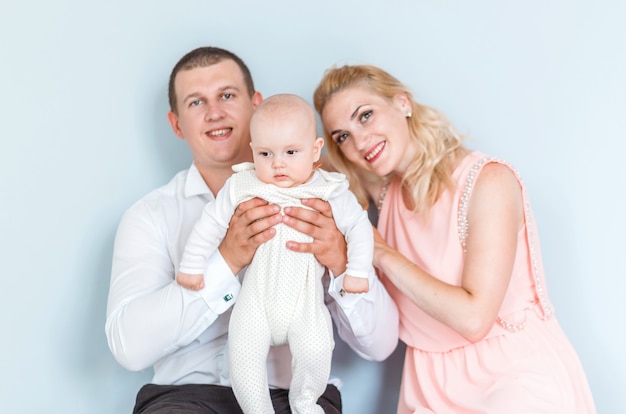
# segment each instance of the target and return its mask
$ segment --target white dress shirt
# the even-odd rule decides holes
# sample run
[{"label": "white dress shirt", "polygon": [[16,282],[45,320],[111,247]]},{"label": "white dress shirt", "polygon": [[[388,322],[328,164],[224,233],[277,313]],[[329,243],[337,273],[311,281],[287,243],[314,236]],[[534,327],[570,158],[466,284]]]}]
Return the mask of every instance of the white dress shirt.
[{"label": "white dress shirt", "polygon": [[[212,384],[229,385],[227,334],[231,310],[241,287],[239,277],[234,275],[217,250],[209,259],[205,272],[205,280],[210,280],[202,290],[196,292],[181,287],[174,280],[190,232],[202,213],[204,206],[215,198],[193,164],[189,169],[178,173],[168,184],[149,193],[126,211],[119,226],[115,241],[105,329],[109,346],[116,360],[127,369],[137,371],[154,367],[154,384]],[[398,315],[396,307],[376,275],[369,276],[370,289],[368,293],[340,296],[343,276],[329,278],[326,302],[341,338],[360,356],[369,360],[381,360],[389,356],[396,346],[398,337]],[[271,387],[288,388],[291,376],[291,356],[287,346],[271,348],[268,358],[268,379]]]}]

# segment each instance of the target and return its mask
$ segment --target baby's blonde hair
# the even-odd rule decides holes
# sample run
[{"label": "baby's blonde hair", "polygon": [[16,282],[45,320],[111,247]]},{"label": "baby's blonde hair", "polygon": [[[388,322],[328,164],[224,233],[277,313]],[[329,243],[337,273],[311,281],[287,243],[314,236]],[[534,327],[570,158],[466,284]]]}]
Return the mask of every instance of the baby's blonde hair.
[{"label": "baby's blonde hair", "polygon": [[270,96],[261,102],[253,113],[251,121],[251,128],[260,120],[266,117],[285,117],[292,118],[296,116],[300,117],[302,121],[300,125],[304,131],[311,134],[313,139],[316,138],[316,120],[314,110],[307,101],[297,95],[284,93]]}]

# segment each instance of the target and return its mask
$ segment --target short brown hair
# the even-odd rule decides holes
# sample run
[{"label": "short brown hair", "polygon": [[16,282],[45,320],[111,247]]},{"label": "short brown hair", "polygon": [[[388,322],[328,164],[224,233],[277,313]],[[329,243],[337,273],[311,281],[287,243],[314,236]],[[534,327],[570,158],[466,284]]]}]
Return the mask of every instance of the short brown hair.
[{"label": "short brown hair", "polygon": [[168,94],[170,109],[172,112],[177,113],[177,103],[175,91],[175,79],[178,73],[182,70],[190,70],[199,67],[206,67],[211,66],[225,60],[231,60],[235,62],[241,70],[250,97],[254,94],[255,90],[253,80],[250,72],[243,60],[233,53],[227,50],[216,47],[199,47],[189,52],[180,59],[174,67],[170,75],[168,89]]}]

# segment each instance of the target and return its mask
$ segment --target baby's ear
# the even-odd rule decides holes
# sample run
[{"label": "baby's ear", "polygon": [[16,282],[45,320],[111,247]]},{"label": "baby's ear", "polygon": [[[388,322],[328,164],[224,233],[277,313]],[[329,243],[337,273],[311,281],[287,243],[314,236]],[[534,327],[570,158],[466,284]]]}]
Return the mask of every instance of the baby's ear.
[{"label": "baby's ear", "polygon": [[314,143],[314,147],[315,161],[319,161],[321,154],[321,149],[323,148],[324,144],[324,139],[320,137],[317,137]]}]

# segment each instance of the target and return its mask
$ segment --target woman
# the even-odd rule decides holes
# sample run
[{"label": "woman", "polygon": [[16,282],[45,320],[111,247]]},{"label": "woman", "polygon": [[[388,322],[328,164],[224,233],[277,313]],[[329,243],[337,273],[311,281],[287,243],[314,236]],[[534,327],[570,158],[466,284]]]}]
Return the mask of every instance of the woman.
[{"label": "woman", "polygon": [[383,281],[399,307],[401,320],[400,339],[407,344],[398,413],[594,413],[595,408],[586,378],[577,355],[553,315],[545,286],[536,229],[523,184],[510,165],[464,147],[463,139],[441,113],[414,101],[410,90],[391,75],[376,67],[361,65],[333,68],[326,72],[314,94],[314,103],[323,123],[330,158],[334,165],[349,177],[353,190],[365,205],[368,199],[377,201],[379,216],[374,263],[383,275]]}]

